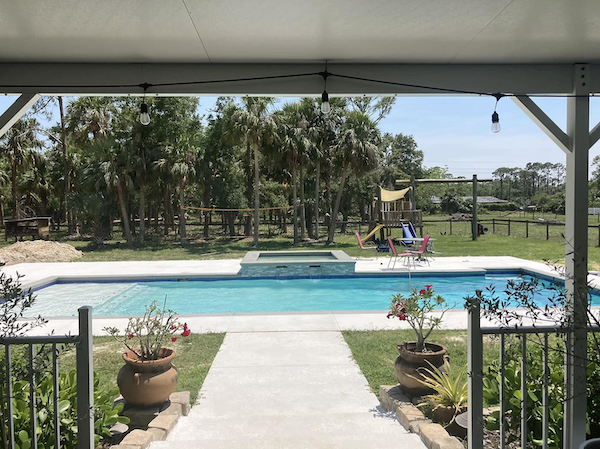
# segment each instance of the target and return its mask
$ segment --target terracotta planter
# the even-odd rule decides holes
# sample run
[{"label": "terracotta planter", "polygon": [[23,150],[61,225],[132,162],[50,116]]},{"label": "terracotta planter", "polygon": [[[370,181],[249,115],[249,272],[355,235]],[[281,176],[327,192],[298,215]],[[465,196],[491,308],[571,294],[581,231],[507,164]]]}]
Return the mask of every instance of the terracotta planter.
[{"label": "terracotta planter", "polygon": [[397,346],[400,355],[395,362],[395,366],[396,376],[403,390],[407,393],[413,396],[420,396],[434,393],[434,391],[420,383],[418,379],[424,379],[427,374],[423,369],[431,369],[430,363],[442,372],[447,372],[445,364],[447,348],[441,345],[426,342],[425,347],[430,352],[413,352],[416,346],[416,342],[409,342]]},{"label": "terracotta planter", "polygon": [[458,415],[467,411],[467,406],[462,407],[458,410],[452,406],[437,406],[432,412],[433,421],[444,425],[447,431],[450,435],[462,438],[466,437],[467,430],[456,423],[455,418]]},{"label": "terracotta planter", "polygon": [[168,348],[161,348],[160,354],[163,358],[156,360],[143,361],[137,360],[135,354],[131,351],[126,351],[123,355],[123,359],[126,363],[120,370],[117,377],[117,383],[121,393],[127,402],[133,405],[144,406],[157,405],[166,402],[175,389],[178,377],[177,369],[171,364],[175,354],[173,350]]}]

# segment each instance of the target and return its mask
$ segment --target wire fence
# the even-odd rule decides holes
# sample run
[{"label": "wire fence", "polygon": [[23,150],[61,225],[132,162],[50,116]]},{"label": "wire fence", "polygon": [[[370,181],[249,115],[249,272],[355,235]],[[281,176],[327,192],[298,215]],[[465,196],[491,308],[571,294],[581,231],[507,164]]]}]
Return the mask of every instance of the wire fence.
[{"label": "wire fence", "polygon": [[[484,219],[477,221],[483,227],[484,233],[496,234],[509,237],[522,238],[529,238],[539,240],[544,240],[564,243],[565,239],[565,223],[554,220],[546,220],[542,221],[503,219],[494,218],[492,219]],[[434,235],[471,235],[471,221],[446,219],[438,219],[434,220],[424,220],[425,232]],[[590,246],[600,246],[600,224],[588,224],[588,238]]]}]

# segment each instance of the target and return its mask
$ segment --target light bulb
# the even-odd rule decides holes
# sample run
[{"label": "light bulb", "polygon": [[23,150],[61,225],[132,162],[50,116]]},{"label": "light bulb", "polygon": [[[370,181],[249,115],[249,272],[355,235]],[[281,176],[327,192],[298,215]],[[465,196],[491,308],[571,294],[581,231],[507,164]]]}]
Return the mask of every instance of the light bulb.
[{"label": "light bulb", "polygon": [[141,105],[140,109],[140,113],[139,120],[142,125],[146,126],[150,124],[150,117],[148,111],[148,107],[147,105],[144,101]]},{"label": "light bulb", "polygon": [[328,93],[325,90],[322,95],[322,99],[321,110],[323,114],[329,114],[331,110],[331,106],[330,106]]},{"label": "light bulb", "polygon": [[500,132],[501,129],[499,121],[499,116],[497,112],[494,112],[492,115],[492,124],[491,129],[493,133],[497,133]]}]

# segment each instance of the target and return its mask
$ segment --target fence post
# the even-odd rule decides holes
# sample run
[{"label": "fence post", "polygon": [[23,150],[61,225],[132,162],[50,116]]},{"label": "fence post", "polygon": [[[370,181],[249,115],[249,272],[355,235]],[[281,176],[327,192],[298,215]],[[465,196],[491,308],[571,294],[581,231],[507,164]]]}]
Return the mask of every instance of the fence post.
[{"label": "fence post", "polygon": [[510,236],[511,232],[511,221],[512,220],[508,219],[508,236]]},{"label": "fence post", "polygon": [[[600,248],[600,225],[598,225],[598,245]],[[600,215],[599,216],[600,218]]]},{"label": "fence post", "polygon": [[549,240],[549,223],[546,223],[546,240]]},{"label": "fence post", "polygon": [[[450,235],[454,234],[453,233],[452,224],[452,219],[451,217],[449,221],[450,223]],[[600,231],[600,226],[599,229]],[[600,239],[599,240],[600,242]]]},{"label": "fence post", "polygon": [[78,309],[79,315],[79,337],[76,355],[77,379],[77,415],[78,437],[77,449],[94,449],[94,415],[93,411],[94,403],[93,355],[92,326],[92,307],[88,306],[84,306]]},{"label": "fence post", "polygon": [[493,220],[492,225],[493,223],[493,234],[497,233],[496,232],[496,227],[495,218],[491,219]]},{"label": "fence post", "polygon": [[530,221],[526,220],[526,238],[530,237],[529,236],[529,222]]},{"label": "fence post", "polygon": [[480,322],[480,313],[479,300],[475,299],[468,309],[468,399],[468,449],[483,449],[483,430],[484,426],[483,411],[483,337],[481,333]]}]

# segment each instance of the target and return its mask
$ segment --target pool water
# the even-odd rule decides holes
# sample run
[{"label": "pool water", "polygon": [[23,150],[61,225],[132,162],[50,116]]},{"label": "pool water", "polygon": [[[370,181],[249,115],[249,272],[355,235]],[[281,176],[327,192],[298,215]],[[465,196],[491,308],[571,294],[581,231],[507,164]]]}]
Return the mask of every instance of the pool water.
[{"label": "pool water", "polygon": [[[515,275],[435,275],[412,277],[352,277],[325,279],[291,279],[285,280],[263,279],[205,280],[130,282],[72,282],[56,283],[35,292],[38,299],[27,315],[58,316],[77,315],[77,308],[83,305],[94,306],[94,315],[139,315],[144,313],[144,306],[156,299],[161,305],[167,297],[167,307],[181,314],[271,312],[365,310],[388,310],[391,296],[397,293],[409,294],[411,287],[420,289],[429,284],[450,303],[462,309],[465,296],[474,294],[477,289],[495,286],[498,296],[502,296],[507,280],[519,278]],[[547,298],[555,295],[555,290],[545,289],[536,300],[542,305],[547,302]],[[594,297],[594,303],[600,303],[600,298]],[[550,281],[542,281],[545,285],[550,285]]]}]

